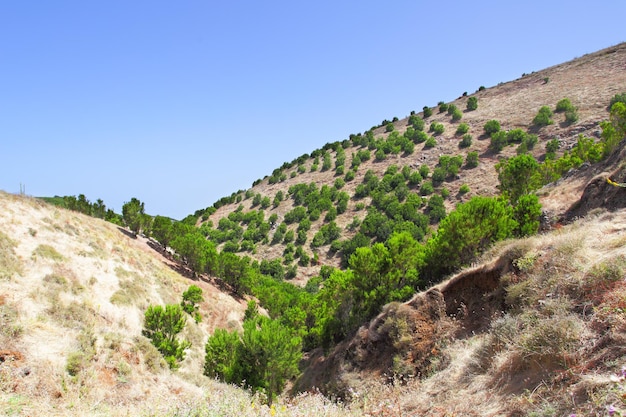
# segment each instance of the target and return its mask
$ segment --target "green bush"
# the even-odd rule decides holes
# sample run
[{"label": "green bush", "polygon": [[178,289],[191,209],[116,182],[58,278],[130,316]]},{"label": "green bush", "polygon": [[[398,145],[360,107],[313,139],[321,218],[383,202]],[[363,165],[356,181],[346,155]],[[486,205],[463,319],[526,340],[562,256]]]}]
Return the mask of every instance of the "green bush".
[{"label": "green bush", "polygon": [[436,194],[431,196],[427,205],[428,215],[431,223],[436,223],[445,217],[446,214],[444,202],[444,198],[441,196]]},{"label": "green bush", "polygon": [[472,152],[468,152],[467,156],[466,157],[465,165],[469,168],[473,168],[478,166],[479,160],[478,152],[474,151]]},{"label": "green bush", "polygon": [[441,167],[437,167],[433,170],[432,177],[432,181],[434,185],[438,185],[439,184],[445,180],[446,174],[445,170]]},{"label": "green bush", "polygon": [[546,152],[552,154],[554,154],[559,148],[560,147],[560,143],[559,139],[554,138],[546,143]]},{"label": "green bush", "polygon": [[449,106],[445,103],[441,101],[441,102],[438,103],[439,108],[439,112],[442,113],[443,113],[447,111]]},{"label": "green bush", "polygon": [[437,144],[437,142],[435,138],[431,136],[426,141],[424,145],[425,148],[432,148],[436,146]]},{"label": "green bush", "polygon": [[626,104],[626,93],[621,93],[623,94],[617,94],[612,97],[609,104],[608,108],[609,112],[615,103],[620,102]]},{"label": "green bush", "polygon": [[427,242],[426,253],[426,266],[424,271],[427,278],[438,278],[449,273],[460,267],[468,264],[480,253],[495,242],[512,236],[517,224],[513,217],[512,207],[504,200],[500,198],[484,197],[474,197],[466,203],[460,204],[440,222],[436,234]]},{"label": "green bush", "polygon": [[423,116],[424,118],[428,118],[428,117],[432,116],[432,109],[430,107],[426,106],[424,106],[423,109]]},{"label": "green bush", "polygon": [[468,134],[465,134],[459,144],[459,147],[462,148],[466,148],[472,145],[472,135]]},{"label": "green bush", "polygon": [[422,164],[419,169],[419,172],[422,177],[423,178],[427,178],[430,172],[428,165],[424,164]]},{"label": "green bush", "polygon": [[455,134],[455,135],[460,136],[466,134],[469,130],[469,125],[466,123],[460,123],[457,128]]},{"label": "green bush", "polygon": [[547,106],[542,106],[534,118],[532,122],[533,126],[540,127],[547,126],[554,123],[552,119],[553,114],[551,109]]},{"label": "green bush", "polygon": [[576,109],[570,109],[572,110],[567,110],[565,113],[565,121],[567,125],[572,124],[577,122],[579,118],[578,113]]},{"label": "green bush", "polygon": [[500,152],[507,146],[508,142],[508,137],[507,132],[503,131],[498,131],[491,135],[490,145],[490,149],[495,152]]},{"label": "green bush", "polygon": [[182,295],[181,306],[185,312],[191,315],[198,324],[201,320],[201,316],[199,313],[199,305],[197,305],[203,301],[202,289],[195,285],[191,285]]},{"label": "green bush", "polygon": [[423,179],[421,175],[418,171],[414,171],[409,175],[408,184],[412,186],[416,186],[420,184]]},{"label": "green bush", "polygon": [[424,120],[417,115],[411,115],[409,119],[409,123],[411,127],[418,131],[423,131],[425,124]]},{"label": "green bush", "polygon": [[557,102],[556,108],[555,112],[565,112],[569,110],[574,110],[575,108],[572,104],[569,98],[563,98]]},{"label": "green bush", "polygon": [[532,155],[527,154],[523,154],[498,163],[495,167],[498,174],[498,178],[500,182],[500,191],[509,197],[511,202],[515,204],[520,197],[533,191],[540,186],[536,179],[536,174],[539,169],[539,164]]},{"label": "green bush", "polygon": [[511,130],[507,133],[507,137],[508,143],[522,143],[525,139],[527,135],[527,133],[521,129],[516,129]]},{"label": "green bush", "polygon": [[491,135],[496,132],[500,131],[501,127],[499,121],[495,120],[492,119],[485,123],[484,128],[484,130],[487,135]]},{"label": "green bush", "polygon": [[263,390],[270,405],[274,399],[283,389],[286,382],[298,373],[298,364],[302,356],[302,339],[295,334],[293,330],[285,326],[277,320],[272,320],[251,312],[249,319],[244,321],[242,334],[219,329],[209,338],[205,347],[205,361],[204,374],[211,378],[218,378],[224,382],[237,385],[241,384],[254,391]]},{"label": "green bush", "polygon": [[527,134],[521,144],[525,144],[528,150],[530,150],[534,148],[534,147],[538,142],[538,136],[533,134]]},{"label": "green bush", "polygon": [[433,193],[434,191],[434,187],[431,181],[425,181],[420,188],[420,194],[423,195],[429,195]]},{"label": "green bush", "polygon": [[540,225],[541,207],[538,198],[535,194],[525,194],[518,199],[514,208],[514,219],[519,223],[515,231],[516,236],[521,237],[531,236],[537,234]]},{"label": "green bush", "polygon": [[463,184],[459,189],[459,193],[464,194],[468,193],[470,190],[469,186],[467,184]]},{"label": "green bush", "polygon": [[468,98],[466,109],[469,111],[472,111],[477,109],[478,107],[478,100],[477,98],[472,96]]},{"label": "green bush", "polygon": [[145,313],[143,334],[151,340],[153,344],[161,353],[171,368],[176,368],[178,362],[183,360],[185,356],[185,351],[191,344],[184,340],[180,340],[176,337],[183,329],[186,323],[185,315],[183,308],[178,304],[168,305],[164,308],[161,306],[149,306]]},{"label": "green bush", "polygon": [[434,133],[435,135],[439,135],[443,133],[445,129],[443,124],[437,122],[433,122],[430,126],[429,131]]},{"label": "green bush", "polygon": [[452,121],[457,121],[462,119],[463,113],[460,109],[456,108],[455,109],[452,114]]}]

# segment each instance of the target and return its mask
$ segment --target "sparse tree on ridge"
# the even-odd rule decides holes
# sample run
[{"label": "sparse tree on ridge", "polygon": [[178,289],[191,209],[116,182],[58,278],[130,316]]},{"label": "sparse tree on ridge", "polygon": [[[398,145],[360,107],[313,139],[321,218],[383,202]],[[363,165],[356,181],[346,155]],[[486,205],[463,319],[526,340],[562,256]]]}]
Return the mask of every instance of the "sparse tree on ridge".
[{"label": "sparse tree on ridge", "polygon": [[143,228],[144,216],[144,203],[137,199],[138,198],[133,197],[130,202],[126,202],[122,207],[122,216],[125,224],[132,232],[136,234],[140,232]]}]

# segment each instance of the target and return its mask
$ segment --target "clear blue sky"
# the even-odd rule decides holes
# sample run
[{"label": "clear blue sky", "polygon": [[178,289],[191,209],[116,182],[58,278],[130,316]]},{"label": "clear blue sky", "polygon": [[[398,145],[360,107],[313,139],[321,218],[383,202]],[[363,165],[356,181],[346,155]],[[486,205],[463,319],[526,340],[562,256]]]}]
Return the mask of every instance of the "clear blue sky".
[{"label": "clear blue sky", "polygon": [[123,203],[135,196],[145,203],[147,213],[181,218],[237,190],[247,188],[285,162],[397,116],[401,118],[428,105],[452,100],[483,85],[487,87],[626,41],[624,1],[398,1],[261,1],[159,0],[1,1],[0,7],[0,189],[17,194],[22,183],[29,196],[86,195],[91,202],[99,198],[119,213]]}]

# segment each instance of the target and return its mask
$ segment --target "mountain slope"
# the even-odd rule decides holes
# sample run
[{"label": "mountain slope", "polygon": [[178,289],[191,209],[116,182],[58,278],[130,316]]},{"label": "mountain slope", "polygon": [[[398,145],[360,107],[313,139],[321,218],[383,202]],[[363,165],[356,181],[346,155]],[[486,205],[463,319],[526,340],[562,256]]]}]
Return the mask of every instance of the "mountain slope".
[{"label": "mountain slope", "polygon": [[[271,408],[262,405],[264,397],[202,377],[205,341],[216,328],[239,329],[247,301],[222,291],[217,276],[193,280],[177,273],[186,270],[152,249],[154,243],[133,236],[114,225],[45,204],[35,199],[0,192],[0,410],[7,415],[477,415],[602,415],[609,406],[625,411],[626,382],[620,368],[626,363],[626,282],[626,189],[610,186],[605,178],[626,182],[625,143],[604,163],[583,166],[537,192],[549,218],[547,232],[536,237],[500,242],[471,267],[402,303],[390,303],[351,337],[325,352],[319,349],[307,353],[299,380],[293,381],[292,397],[284,396]],[[347,211],[336,216],[343,240],[357,233],[347,225],[364,218],[373,196],[354,197],[368,170],[381,178],[394,164],[414,171],[427,164],[432,175],[441,155],[479,153],[479,167],[465,168],[434,188],[437,195],[448,189],[447,210],[475,195],[495,195],[498,183],[494,168],[499,159],[517,154],[513,145],[495,154],[482,130],[487,120],[498,119],[504,129],[520,128],[537,134],[539,142],[532,154],[542,160],[547,140],[560,136],[560,153],[572,145],[579,134],[598,137],[600,121],[608,117],[606,106],[613,95],[626,91],[626,43],[476,93],[478,109],[465,112],[466,96],[454,101],[474,138],[470,149],[459,148],[460,137],[453,134],[460,123],[436,108],[426,123],[439,122],[445,127],[431,149],[418,142],[413,153],[388,153],[362,161],[353,179],[338,187],[351,163],[352,154],[367,148],[356,135],[345,142],[327,145],[319,151],[319,167],[312,172],[315,157],[308,155],[282,167],[247,191],[238,192],[212,209],[198,212],[197,226],[210,235],[230,215],[245,234],[249,223],[244,216],[260,209],[262,197],[272,200],[280,190],[286,198],[264,209],[264,216],[276,215],[275,227],[241,254],[263,261],[282,257],[287,244],[270,240],[295,203],[288,190],[299,183],[348,193]],[[188,319],[183,336],[193,344],[176,372],[166,368],[159,353],[141,333],[146,307],[180,302],[182,293],[193,283],[204,290],[201,324]],[[298,268],[294,282],[302,285],[324,265],[339,266],[341,257],[326,244],[313,248],[310,243],[325,222],[323,213],[311,225],[304,248],[317,261]],[[532,120],[541,105],[554,106],[563,97],[569,97],[580,113],[577,123],[533,127]],[[336,163],[339,146],[346,154],[344,174],[338,174],[334,165],[323,171],[323,151]],[[379,145],[393,134],[387,123],[369,131]],[[407,130],[407,118],[392,123],[399,134]],[[346,399],[349,403],[331,403],[327,398]],[[468,184],[470,193],[460,193],[461,184]],[[419,186],[408,191],[420,195]],[[287,227],[295,233],[297,223]]]},{"label": "mountain slope", "polygon": [[626,318],[624,311],[626,292],[626,209],[613,212],[599,210],[583,219],[545,235],[502,243],[484,256],[484,263],[462,272],[406,302],[388,304],[378,317],[362,327],[354,338],[341,344],[326,356],[319,352],[313,353],[297,387],[302,390],[315,386],[328,393],[349,399],[355,404],[366,404],[369,393],[377,389],[374,381],[388,379],[397,383],[386,402],[391,415],[453,416],[603,415],[610,406],[625,411],[626,382],[623,371],[626,361]]},{"label": "mountain slope", "polygon": [[143,242],[130,238],[112,224],[44,204],[34,199],[0,193],[0,239],[3,255],[0,284],[0,407],[6,414],[49,415],[88,415],[139,414],[141,409],[159,411],[173,408],[167,399],[174,392],[179,393],[181,402],[201,400],[203,394],[200,388],[184,380],[186,374],[196,374],[203,364],[203,345],[208,333],[216,327],[239,326],[246,304],[224,294],[209,283],[193,282],[204,290],[204,302],[200,308],[205,320],[197,327],[191,319],[185,336],[194,344],[177,376],[166,371],[160,354],[141,333],[145,308],[151,304],[179,303],[182,292],[193,283],[174,272]]},{"label": "mountain slope", "polygon": [[[423,143],[416,143],[413,153],[388,153],[383,160],[376,160],[373,148],[369,160],[362,161],[354,173],[354,179],[348,181],[345,175],[350,169],[354,155],[368,147],[355,144],[360,134],[345,140],[336,142],[287,162],[246,191],[239,191],[215,203],[215,212],[211,209],[197,211],[199,223],[218,228],[221,221],[239,210],[245,213],[262,209],[258,202],[264,197],[273,202],[277,194],[282,193],[285,199],[277,205],[273,204],[263,209],[266,219],[275,214],[277,218],[266,239],[238,250],[256,260],[282,258],[287,245],[282,241],[272,243],[276,228],[296,205],[288,189],[299,184],[314,184],[319,188],[325,186],[335,189],[337,180],[346,178],[338,192],[345,192],[350,196],[346,211],[337,215],[335,221],[341,230],[342,239],[352,238],[359,228],[349,227],[355,218],[362,222],[367,213],[362,207],[370,206],[371,196],[357,198],[354,193],[370,169],[380,179],[392,164],[400,168],[406,166],[416,172],[421,165],[427,165],[431,174],[424,182],[430,179],[442,155],[461,156],[465,162],[468,152],[478,152],[480,162],[476,168],[462,167],[457,175],[435,186],[435,194],[441,193],[445,187],[449,193],[445,203],[447,211],[476,195],[493,195],[497,193],[498,180],[494,167],[500,159],[516,155],[516,146],[507,146],[500,154],[489,150],[490,141],[483,128],[488,120],[498,120],[503,130],[521,129],[538,136],[538,143],[531,152],[538,159],[543,159],[546,143],[552,139],[559,138],[560,152],[572,148],[580,134],[594,138],[600,135],[599,122],[608,119],[607,107],[611,97],[626,90],[626,44],[621,44],[575,59],[569,62],[526,75],[516,80],[460,97],[447,105],[453,105],[464,112],[460,121],[454,121],[446,111],[441,112],[431,104],[432,116],[424,118],[427,133],[432,122],[443,125],[444,133],[435,136],[436,146],[429,148]],[[316,234],[325,223],[325,211],[318,220],[313,220],[303,250],[313,259],[317,255],[319,261],[303,266],[295,262],[285,264],[298,266],[294,283],[303,284],[312,276],[319,274],[320,265],[339,266],[341,257],[327,244],[320,247],[309,246]],[[555,113],[553,124],[539,128],[533,126],[532,121],[541,106],[553,108],[562,98],[568,98],[578,110],[578,120],[574,123],[567,123],[562,113]],[[558,197],[553,195],[545,202],[546,210],[556,219],[571,205],[571,196]],[[466,123],[473,138],[472,146],[460,149],[461,136],[455,133],[460,123]],[[385,141],[390,135],[386,125],[371,128],[369,131],[377,141]],[[327,151],[332,163],[330,169],[322,171],[323,158],[318,157],[318,169],[312,170],[315,160],[314,155]],[[394,131],[402,135],[408,130],[409,118],[405,117],[393,123]],[[346,155],[342,175],[335,169],[338,145]],[[466,107],[469,97],[478,98],[477,110],[468,111]],[[298,223],[286,226],[297,234]],[[421,194],[419,185],[411,188],[411,192]],[[470,191],[465,193],[459,191],[462,185],[467,185]],[[585,182],[577,184],[581,192]],[[243,230],[247,230],[247,224],[241,223]],[[426,211],[426,202],[420,210]],[[416,115],[423,118],[423,111]],[[258,196],[256,205],[253,196]],[[415,103],[420,107],[425,103]]]}]

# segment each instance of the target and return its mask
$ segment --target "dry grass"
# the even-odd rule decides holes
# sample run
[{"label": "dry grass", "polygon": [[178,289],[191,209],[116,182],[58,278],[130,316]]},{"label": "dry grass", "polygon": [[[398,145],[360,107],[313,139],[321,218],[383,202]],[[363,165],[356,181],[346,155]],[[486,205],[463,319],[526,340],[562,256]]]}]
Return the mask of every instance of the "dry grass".
[{"label": "dry grass", "polygon": [[0,231],[0,279],[9,279],[15,274],[20,274],[22,270],[22,265],[20,260],[15,256],[15,248],[17,244],[5,234]]}]

